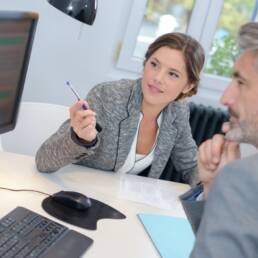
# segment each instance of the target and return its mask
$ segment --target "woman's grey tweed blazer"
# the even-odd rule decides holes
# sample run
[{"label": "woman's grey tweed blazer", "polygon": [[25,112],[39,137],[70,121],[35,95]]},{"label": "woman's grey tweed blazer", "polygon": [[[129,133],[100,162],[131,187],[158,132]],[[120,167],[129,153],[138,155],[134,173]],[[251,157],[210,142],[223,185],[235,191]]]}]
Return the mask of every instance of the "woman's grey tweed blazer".
[{"label": "woman's grey tweed blazer", "polygon": [[[70,120],[65,121],[61,126],[58,131],[42,144],[36,155],[36,162],[38,170],[42,172],[53,172],[70,163],[74,163],[85,166],[110,171],[117,171],[124,163],[128,154],[136,132],[139,119],[142,98],[141,85],[141,79],[135,80],[124,80],[102,83],[93,88],[87,96],[87,100],[92,110],[96,112],[97,116],[97,122],[103,129],[97,134],[97,145],[88,148],[81,146],[72,139],[71,135]],[[186,102],[183,100],[170,103],[164,110],[153,161],[149,172],[149,176],[155,178],[159,178],[169,159],[170,159],[186,183],[190,183],[196,166],[196,157],[197,147],[192,137],[189,122],[189,111]]]}]

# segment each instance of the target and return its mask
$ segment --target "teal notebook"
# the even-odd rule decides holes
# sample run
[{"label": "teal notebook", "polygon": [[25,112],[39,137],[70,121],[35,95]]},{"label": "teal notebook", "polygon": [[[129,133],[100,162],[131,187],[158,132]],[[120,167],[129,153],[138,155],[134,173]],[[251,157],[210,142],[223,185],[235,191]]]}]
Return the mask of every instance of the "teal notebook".
[{"label": "teal notebook", "polygon": [[193,247],[194,241],[194,235],[192,231],[191,227],[187,219],[161,215],[151,214],[138,214],[138,216],[144,226],[144,227],[160,254],[162,258],[188,258],[190,254]]}]

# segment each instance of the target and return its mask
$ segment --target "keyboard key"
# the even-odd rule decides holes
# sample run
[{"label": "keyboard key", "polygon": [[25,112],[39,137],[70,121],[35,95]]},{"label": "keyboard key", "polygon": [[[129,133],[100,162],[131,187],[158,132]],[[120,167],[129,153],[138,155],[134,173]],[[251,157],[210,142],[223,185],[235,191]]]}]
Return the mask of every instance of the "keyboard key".
[{"label": "keyboard key", "polygon": [[[76,258],[81,256],[93,242],[93,240],[77,232],[70,230],[66,227],[25,208],[21,207],[17,207],[3,218],[0,221],[0,257],[3,258],[35,258],[37,257],[42,258],[46,257],[65,258]],[[55,248],[56,245],[59,250],[62,247],[67,249],[65,255]],[[73,243],[71,246],[67,245],[68,242]]]}]

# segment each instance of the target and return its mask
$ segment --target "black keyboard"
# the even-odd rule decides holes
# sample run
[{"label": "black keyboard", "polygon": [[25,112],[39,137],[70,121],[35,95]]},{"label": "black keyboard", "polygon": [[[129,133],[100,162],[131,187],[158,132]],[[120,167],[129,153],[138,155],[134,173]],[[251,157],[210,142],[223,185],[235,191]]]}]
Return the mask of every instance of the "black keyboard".
[{"label": "black keyboard", "polygon": [[83,254],[93,242],[93,240],[75,231],[71,230],[64,226],[23,207],[17,207],[0,220],[0,258],[9,258],[13,257],[20,258],[32,258],[36,257],[53,258],[77,258],[82,256]]}]

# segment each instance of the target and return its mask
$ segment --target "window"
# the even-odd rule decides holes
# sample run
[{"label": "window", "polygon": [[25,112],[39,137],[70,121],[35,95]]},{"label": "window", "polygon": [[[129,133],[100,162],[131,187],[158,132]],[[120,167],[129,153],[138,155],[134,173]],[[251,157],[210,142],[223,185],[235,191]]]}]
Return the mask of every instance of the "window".
[{"label": "window", "polygon": [[235,42],[239,27],[244,23],[251,20],[258,20],[257,16],[258,0],[176,0],[134,0],[128,25],[117,65],[121,69],[133,72],[140,73],[142,70],[143,57],[149,44],[158,36],[163,33],[174,31],[185,32],[197,39],[202,45],[206,53],[206,65],[201,83],[204,88],[221,92],[228,81],[226,77],[230,76],[234,57],[238,52]]},{"label": "window", "polygon": [[155,38],[163,34],[174,31],[185,32],[187,31],[187,27],[190,19],[193,6],[194,0],[186,0],[182,1],[176,0],[147,0],[146,6],[143,19],[141,25],[139,35],[138,34],[133,56],[143,58],[146,51],[150,43],[154,41]]},{"label": "window", "polygon": [[246,1],[240,0],[225,0],[216,31],[213,40],[212,46],[207,57],[208,61],[206,67],[205,72],[211,74],[227,77],[231,77],[231,69],[233,65],[235,57],[237,56],[239,51],[236,44],[236,38],[238,34],[238,31],[241,25],[251,20],[253,21],[257,21],[257,13],[258,1],[250,0]]}]

